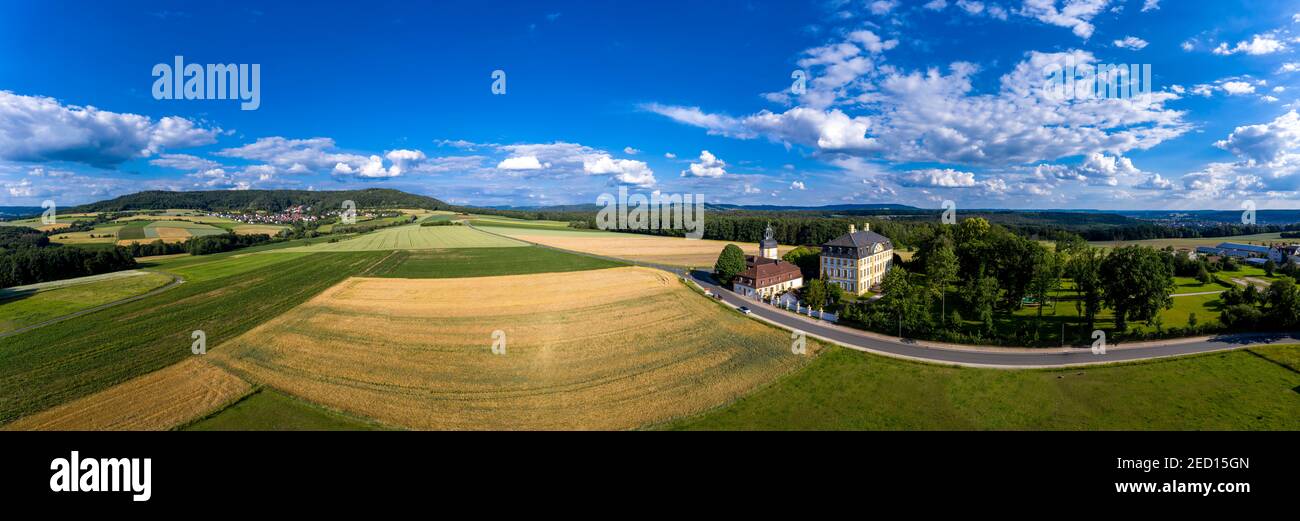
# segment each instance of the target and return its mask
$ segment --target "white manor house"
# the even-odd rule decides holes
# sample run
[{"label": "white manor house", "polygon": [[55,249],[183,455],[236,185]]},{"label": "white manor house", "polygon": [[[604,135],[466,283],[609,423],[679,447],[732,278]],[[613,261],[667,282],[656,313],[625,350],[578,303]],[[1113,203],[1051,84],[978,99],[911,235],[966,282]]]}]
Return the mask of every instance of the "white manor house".
[{"label": "white manor house", "polygon": [[869,224],[864,224],[861,231],[856,230],[855,225],[850,225],[848,233],[823,244],[820,259],[820,275],[830,282],[839,286],[845,291],[858,295],[863,294],[881,283],[885,274],[892,266],[894,251],[892,243],[889,239],[877,233],[870,231]]}]

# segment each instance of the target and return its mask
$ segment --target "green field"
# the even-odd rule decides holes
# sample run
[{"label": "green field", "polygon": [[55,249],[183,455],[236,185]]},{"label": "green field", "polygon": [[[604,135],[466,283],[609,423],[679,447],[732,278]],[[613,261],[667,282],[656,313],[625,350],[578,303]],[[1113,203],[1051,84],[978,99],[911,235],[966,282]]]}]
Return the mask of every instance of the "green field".
[{"label": "green field", "polygon": [[328,431],[351,430],[378,430],[382,427],[305,402],[279,392],[264,389],[248,396],[213,415],[186,426],[181,430],[210,431]]},{"label": "green field", "polygon": [[[0,221],[0,226],[18,226],[36,228],[43,226],[42,217],[35,217],[26,219],[6,221]],[[56,223],[73,223],[83,221],[93,220],[93,216],[79,214],[77,215],[70,215],[58,214],[56,217]]]},{"label": "green field", "polygon": [[201,256],[194,258],[207,260],[204,262],[193,262],[181,264],[177,263],[164,268],[167,272],[176,274],[191,282],[209,280],[246,272],[268,266],[296,260],[312,254],[303,252],[272,255],[268,254],[240,253],[209,260]]},{"label": "green field", "polygon": [[74,399],[171,364],[190,355],[191,331],[204,330],[210,349],[295,306],[348,277],[366,270],[385,255],[381,253],[333,253],[312,256],[287,269],[280,265],[270,265],[232,276],[184,284],[155,296],[64,321],[56,327],[40,328],[0,340],[0,389],[0,423]]},{"label": "green field", "polygon": [[227,232],[223,229],[212,225],[185,221],[160,221],[149,222],[144,228],[144,232],[147,238],[160,238],[157,228],[178,228],[186,230],[192,236],[218,235]]},{"label": "green field", "polygon": [[444,278],[510,275],[536,273],[577,271],[622,266],[626,264],[556,251],[534,246],[515,248],[470,248],[435,250],[397,251],[365,275],[372,276],[402,278]]},{"label": "green field", "polygon": [[462,226],[449,226],[427,227],[416,225],[387,228],[337,242],[320,244],[304,247],[297,247],[280,250],[288,252],[301,251],[312,252],[345,251],[412,250],[435,249],[518,247],[525,247],[526,243],[484,233]]},{"label": "green field", "polygon": [[0,301],[0,333],[11,331],[107,303],[142,294],[167,284],[173,279],[169,276],[156,273],[146,273],[141,275],[101,279],[85,283],[27,292],[18,292],[18,296],[10,296]]},{"label": "green field", "polygon": [[207,255],[190,255],[186,254],[148,258],[140,263],[140,268],[155,269],[169,272],[193,265],[214,263],[226,259],[241,258],[253,253],[280,250],[302,246],[324,243],[328,241],[329,237],[317,237],[309,239],[298,239],[290,241],[281,241],[266,243],[231,251]]},{"label": "green field", "polygon": [[1080,369],[1013,371],[948,367],[897,360],[839,348],[830,349],[806,367],[729,406],[663,427],[672,429],[821,430],[852,429],[895,430],[1300,430],[1300,374],[1280,361],[1300,359],[1300,346],[1277,346],[1156,361]]},{"label": "green field", "polygon": [[150,222],[146,220],[135,220],[126,222],[117,230],[117,238],[120,240],[141,240],[147,237],[145,229]]},{"label": "green field", "polygon": [[537,229],[535,228],[550,229],[558,229],[579,230],[581,229],[570,228],[567,222],[561,221],[539,220],[527,220],[510,218],[498,216],[487,216],[475,215],[469,220],[470,224],[477,226],[492,226]]},{"label": "green field", "polygon": [[1200,238],[1179,238],[1157,239],[1126,241],[1094,241],[1090,243],[1095,246],[1109,248],[1113,248],[1132,245],[1141,245],[1153,247],[1159,249],[1169,246],[1176,248],[1195,248],[1199,246],[1215,246],[1224,242],[1230,242],[1263,245],[1269,243],[1288,241],[1281,238],[1280,232],[1222,237]]}]

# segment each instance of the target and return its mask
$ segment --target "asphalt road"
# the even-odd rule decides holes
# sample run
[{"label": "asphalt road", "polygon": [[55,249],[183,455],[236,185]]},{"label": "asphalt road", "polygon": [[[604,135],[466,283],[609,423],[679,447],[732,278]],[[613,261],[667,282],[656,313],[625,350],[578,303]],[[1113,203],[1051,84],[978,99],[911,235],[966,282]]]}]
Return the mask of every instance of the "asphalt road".
[{"label": "asphalt road", "polygon": [[538,246],[574,254],[628,263],[668,271],[683,277],[689,277],[702,287],[723,297],[722,301],[734,307],[745,306],[752,310],[752,316],[786,329],[802,331],[809,336],[860,351],[906,359],[963,366],[1005,368],[1041,368],[1081,366],[1160,358],[1229,350],[1261,345],[1300,343],[1300,333],[1248,333],[1136,343],[1110,344],[1104,354],[1093,354],[1091,347],[1028,349],[946,344],[941,346],[904,338],[884,336],[816,320],[746,298],[713,284],[709,275],[701,271],[690,272],[685,268],[596,255],[532,243]]}]

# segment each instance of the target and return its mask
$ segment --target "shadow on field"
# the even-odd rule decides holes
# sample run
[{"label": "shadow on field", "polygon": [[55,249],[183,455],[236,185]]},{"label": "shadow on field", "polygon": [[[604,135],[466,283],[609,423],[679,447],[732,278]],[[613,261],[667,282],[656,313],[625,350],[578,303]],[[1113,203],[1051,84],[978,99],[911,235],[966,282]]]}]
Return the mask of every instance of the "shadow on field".
[{"label": "shadow on field", "polygon": [[1300,333],[1294,332],[1270,332],[1268,333],[1241,333],[1223,334],[1212,337],[1210,341],[1236,345],[1240,345],[1254,343],[1258,343],[1262,340],[1271,343],[1275,343],[1286,340],[1296,341],[1300,341]]},{"label": "shadow on field", "polygon": [[9,304],[31,296],[38,292],[37,290],[31,289],[18,290],[8,289],[0,289],[0,305]]}]

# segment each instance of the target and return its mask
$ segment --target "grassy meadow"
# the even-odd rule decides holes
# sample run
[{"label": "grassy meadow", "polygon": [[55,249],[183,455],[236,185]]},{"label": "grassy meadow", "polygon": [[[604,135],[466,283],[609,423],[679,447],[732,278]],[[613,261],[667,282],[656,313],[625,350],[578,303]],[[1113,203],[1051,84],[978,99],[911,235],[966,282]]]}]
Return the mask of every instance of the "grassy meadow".
[{"label": "grassy meadow", "polygon": [[838,348],[829,349],[803,369],[727,407],[662,426],[669,429],[710,430],[1260,430],[1300,430],[1300,374],[1293,366],[1300,358],[1300,346],[1276,346],[1146,362],[1078,369],[1014,371],[949,367],[904,361]]},{"label": "grassy meadow", "polygon": [[134,276],[106,278],[81,284],[69,285],[28,292],[18,292],[0,300],[0,333],[11,331],[111,302],[142,294],[170,283],[173,277],[157,273],[142,273]]},{"label": "grassy meadow", "polygon": [[370,276],[404,278],[438,278],[494,276],[536,273],[577,271],[617,267],[625,264],[552,250],[534,246],[515,248],[470,248],[427,250],[398,250],[365,275]]},{"label": "grassy meadow", "polygon": [[273,390],[263,389],[250,395],[222,410],[183,427],[182,430],[207,431],[319,431],[364,430],[378,430],[383,428],[364,420],[331,411]]},{"label": "grassy meadow", "polygon": [[1183,248],[1189,248],[1194,249],[1199,246],[1216,246],[1221,243],[1228,242],[1263,245],[1271,243],[1294,241],[1281,239],[1280,232],[1222,237],[1198,238],[1175,238],[1121,241],[1094,241],[1089,243],[1094,246],[1112,248],[1134,245],[1139,245],[1162,249],[1166,247]]}]

